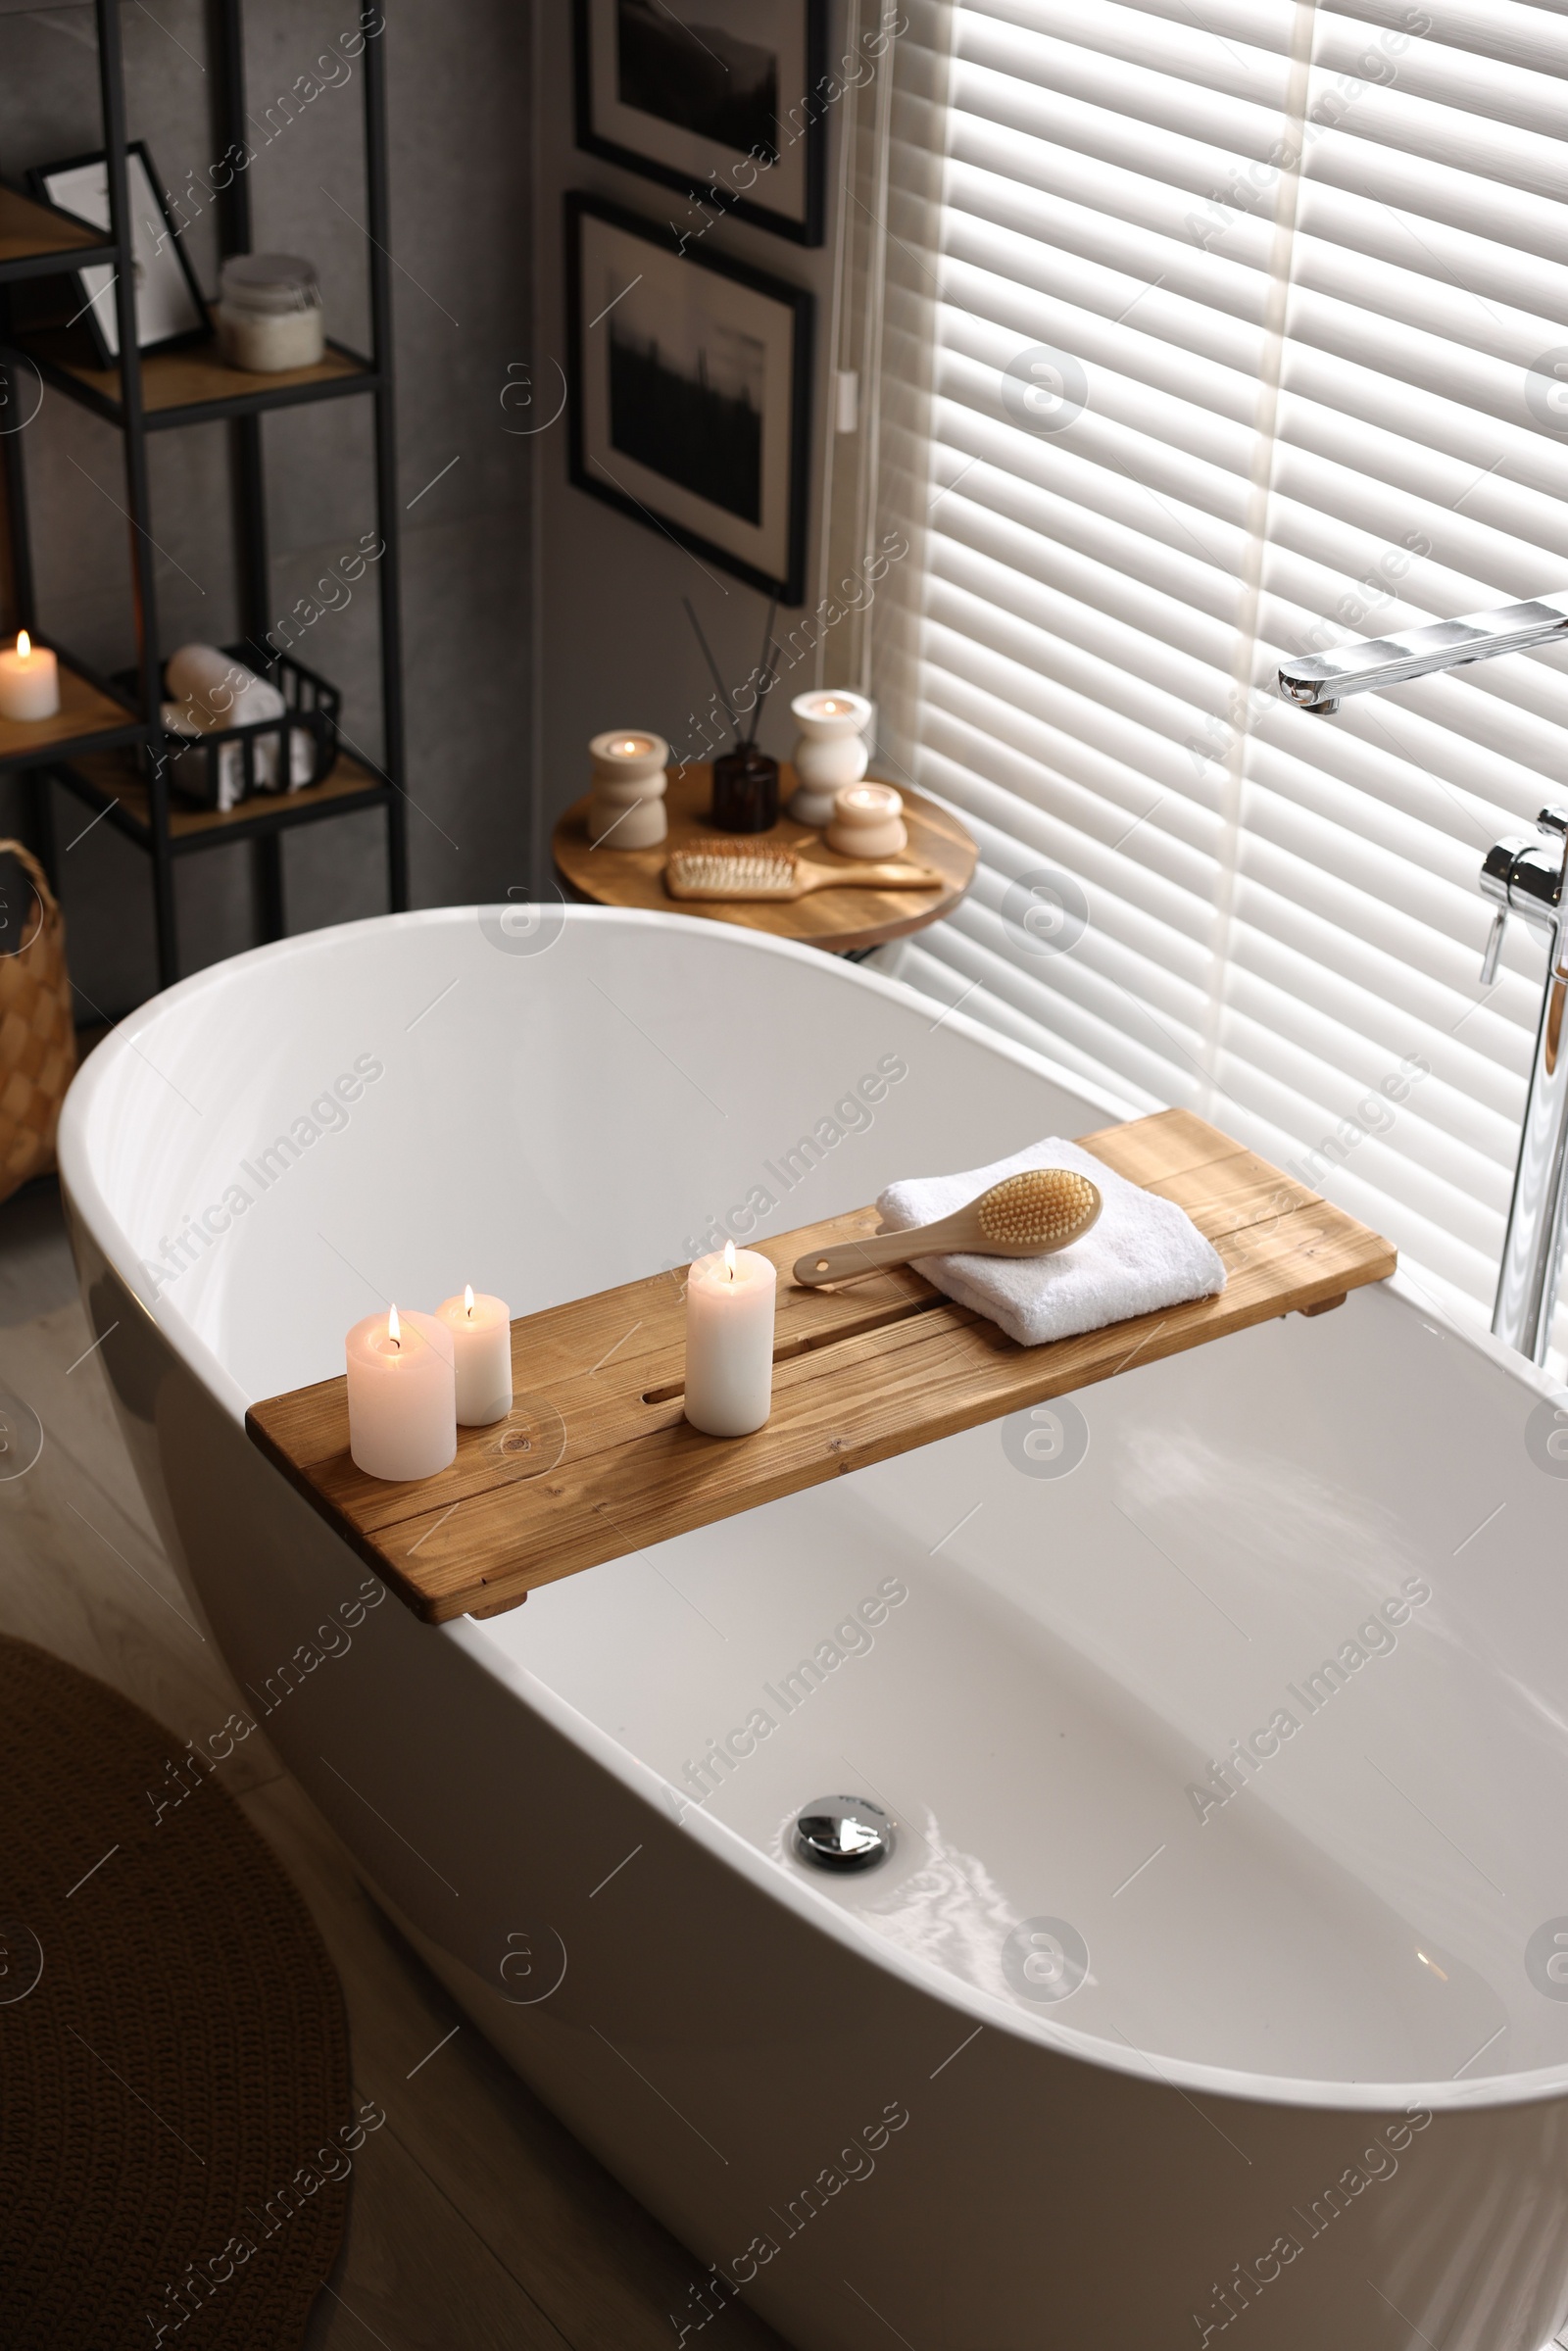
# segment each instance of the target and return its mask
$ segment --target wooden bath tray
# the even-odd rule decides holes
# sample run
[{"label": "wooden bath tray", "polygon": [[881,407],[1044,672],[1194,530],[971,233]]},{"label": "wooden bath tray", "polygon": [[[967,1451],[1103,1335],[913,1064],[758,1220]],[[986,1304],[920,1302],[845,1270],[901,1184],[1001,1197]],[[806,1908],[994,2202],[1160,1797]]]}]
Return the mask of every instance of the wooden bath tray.
[{"label": "wooden bath tray", "polygon": [[[502,1612],[544,1584],[973,1426],[1291,1311],[1319,1312],[1396,1269],[1394,1248],[1313,1193],[1186,1111],[1167,1111],[1080,1139],[1107,1167],[1180,1204],[1227,1261],[1228,1285],[1219,1296],[1029,1349],[984,1318],[945,1298],[910,1267],[888,1269],[839,1291],[779,1287],[773,1413],[765,1429],[742,1440],[713,1440],[683,1420],[683,1268],[517,1319],[512,1331],[516,1410],[497,1427],[461,1430],[454,1465],[419,1484],[390,1485],[362,1474],[349,1458],[345,1382],[341,1377],[256,1404],[246,1415],[251,1439],[374,1570],[427,1622]],[[785,1273],[805,1250],[874,1231],[877,1211],[869,1207],[748,1246],[760,1249]]]}]

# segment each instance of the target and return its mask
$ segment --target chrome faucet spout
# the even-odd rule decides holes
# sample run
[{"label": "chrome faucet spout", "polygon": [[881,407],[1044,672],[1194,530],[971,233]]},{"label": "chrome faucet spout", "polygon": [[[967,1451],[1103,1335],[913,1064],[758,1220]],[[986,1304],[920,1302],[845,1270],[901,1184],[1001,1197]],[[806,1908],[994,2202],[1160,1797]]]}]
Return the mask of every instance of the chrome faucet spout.
[{"label": "chrome faucet spout", "polygon": [[[1538,816],[1539,839],[1506,837],[1490,848],[1480,869],[1480,889],[1495,909],[1480,974],[1485,987],[1494,983],[1509,914],[1518,914],[1546,947],[1545,980],[1491,1327],[1495,1336],[1541,1365],[1546,1360],[1568,1236],[1568,808],[1547,808]],[[1527,651],[1568,636],[1568,590],[1557,596],[1511,605],[1392,636],[1346,645],[1324,656],[1289,661],[1278,670],[1281,696],[1308,711],[1333,712],[1345,695],[1385,689],[1507,653]]]},{"label": "chrome faucet spout", "polygon": [[1416,628],[1396,636],[1358,641],[1323,655],[1289,661],[1279,668],[1279,690],[1286,701],[1314,711],[1332,711],[1345,695],[1389,688],[1420,677],[1505,654],[1530,650],[1568,635],[1568,590],[1560,596],[1507,605],[1464,617]]}]

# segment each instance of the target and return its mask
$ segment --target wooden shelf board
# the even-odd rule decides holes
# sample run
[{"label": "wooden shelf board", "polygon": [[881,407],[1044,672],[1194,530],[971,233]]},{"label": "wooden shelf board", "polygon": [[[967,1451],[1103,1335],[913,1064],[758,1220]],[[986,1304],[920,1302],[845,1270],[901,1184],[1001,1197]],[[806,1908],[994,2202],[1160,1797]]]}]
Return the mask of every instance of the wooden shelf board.
[{"label": "wooden shelf board", "polygon": [[[1105,1165],[1181,1205],[1227,1262],[1227,1288],[1218,1296],[1030,1349],[1018,1346],[988,1320],[947,1299],[910,1267],[894,1268],[834,1292],[780,1285],[772,1416],[764,1429],[746,1439],[719,1441],[694,1431],[682,1417],[684,1312],[681,1272],[647,1278],[513,1323],[514,1378],[519,1400],[509,1423],[461,1432],[450,1469],[410,1486],[369,1479],[349,1458],[345,1383],[342,1377],[256,1404],[246,1415],[251,1439],[362,1557],[427,1622],[497,1613],[558,1579],[947,1436],[1291,1311],[1317,1312],[1396,1269],[1390,1244],[1189,1112],[1169,1111],[1082,1139]],[[872,1232],[877,1212],[870,1207],[755,1245],[785,1273],[805,1250]]]},{"label": "wooden shelf board", "polygon": [[[377,800],[388,790],[381,777],[360,760],[340,752],[325,781],[288,793],[257,793],[226,811],[195,807],[170,792],[170,838],[174,847],[211,844],[217,838],[308,821],[353,799]],[[123,826],[151,839],[150,798],[146,781],[128,762],[110,754],[74,760],[74,771],[99,805],[114,802]]]},{"label": "wooden shelf board", "polygon": [[103,232],[10,187],[0,184],[0,274],[13,275],[47,269],[60,257],[70,267],[74,257],[85,252],[103,252],[109,243]]},{"label": "wooden shelf board", "polygon": [[[372,370],[359,357],[330,345],[321,362],[310,367],[262,374],[230,367],[219,356],[215,340],[141,355],[144,415],[149,426],[173,420],[184,412],[247,405],[279,405],[327,390],[368,388]],[[87,357],[78,331],[52,327],[23,335],[19,346],[67,389],[78,388],[98,410],[119,419],[122,392],[120,367],[103,368]]]},{"label": "wooden shelf board", "polygon": [[59,659],[61,709],[52,718],[24,722],[0,717],[0,766],[37,761],[42,759],[63,756],[68,746],[89,743],[98,736],[124,736],[139,728],[138,714],[73,668],[62,655]]},{"label": "wooden shelf board", "polygon": [[[646,850],[616,851],[612,838],[596,849],[587,830],[587,799],[580,800],[559,820],[554,837],[555,861],[563,879],[589,902],[692,915],[804,941],[836,953],[864,950],[921,929],[954,909],[972,882],[978,855],[975,843],[957,818],[927,798],[902,785],[910,860],[931,865],[948,877],[944,889],[893,891],[823,889],[792,904],[676,902],[663,889],[663,870],[671,851],[694,840],[717,837],[707,816],[711,795],[711,768],[696,763],[682,773],[671,769],[666,794],[669,833],[664,842]],[[813,855],[830,863],[835,853],[819,847],[820,833],[782,816],[775,828],[738,844],[772,851],[811,844]],[[796,787],[793,768],[781,762],[780,798],[785,803]]]}]

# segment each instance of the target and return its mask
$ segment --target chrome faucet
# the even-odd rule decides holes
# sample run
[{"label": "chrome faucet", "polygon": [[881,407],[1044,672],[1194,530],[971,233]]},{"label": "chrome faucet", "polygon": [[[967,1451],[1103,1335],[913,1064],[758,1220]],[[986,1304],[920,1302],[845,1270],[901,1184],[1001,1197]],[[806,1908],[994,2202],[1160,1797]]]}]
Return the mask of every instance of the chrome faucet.
[{"label": "chrome faucet", "polygon": [[[1560,1283],[1568,1207],[1568,1042],[1562,1033],[1568,994],[1568,808],[1552,807],[1539,812],[1540,839],[1508,836],[1490,848],[1481,866],[1480,889],[1496,909],[1483,959],[1482,985],[1494,984],[1509,913],[1516,913],[1547,946],[1546,977],[1492,1321],[1493,1334],[1540,1365],[1545,1360]],[[1506,653],[1528,650],[1568,636],[1567,591],[1560,598],[1516,604],[1386,638],[1363,641],[1281,666],[1278,685],[1285,699],[1313,711],[1332,712],[1346,694],[1378,690]]]}]

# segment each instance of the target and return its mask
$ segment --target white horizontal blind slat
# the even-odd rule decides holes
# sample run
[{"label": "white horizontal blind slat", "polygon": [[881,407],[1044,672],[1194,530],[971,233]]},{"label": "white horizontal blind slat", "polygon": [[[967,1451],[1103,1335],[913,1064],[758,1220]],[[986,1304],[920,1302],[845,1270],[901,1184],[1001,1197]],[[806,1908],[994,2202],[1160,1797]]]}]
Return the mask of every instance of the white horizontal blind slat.
[{"label": "white horizontal blind slat", "polygon": [[[1338,0],[1314,11],[1303,112],[1292,122],[1293,55],[1307,0],[954,0],[948,59],[929,12],[894,122],[887,345],[889,382],[930,382],[925,404],[887,396],[883,490],[920,553],[916,620],[877,681],[882,709],[913,777],[966,813],[983,852],[971,900],[906,953],[909,975],[1132,1102],[1191,1102],[1383,1227],[1444,1293],[1489,1307],[1543,977],[1539,947],[1516,935],[1491,993],[1477,978],[1488,914],[1475,884],[1485,847],[1563,791],[1568,654],[1524,657],[1351,702],[1327,721],[1283,706],[1272,686],[1281,658],[1568,585],[1568,19],[1529,0]],[[1020,920],[1031,875],[1063,875],[1087,910],[1081,934],[1045,952]],[[922,206],[933,151],[946,156],[940,206]],[[1031,411],[1030,355],[1055,370]]]}]

